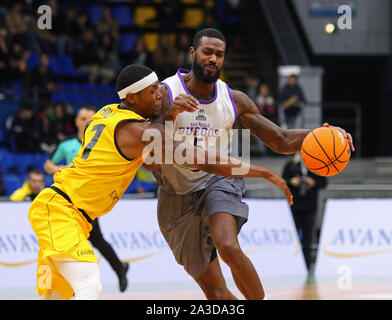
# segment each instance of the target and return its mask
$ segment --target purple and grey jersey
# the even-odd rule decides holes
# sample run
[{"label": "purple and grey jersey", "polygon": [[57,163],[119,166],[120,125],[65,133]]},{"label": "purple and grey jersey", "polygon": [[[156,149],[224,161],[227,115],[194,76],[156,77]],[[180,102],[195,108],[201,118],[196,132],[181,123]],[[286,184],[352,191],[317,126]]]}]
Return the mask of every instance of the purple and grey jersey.
[{"label": "purple and grey jersey", "polygon": [[[185,140],[189,143],[210,150],[222,153],[227,155],[230,154],[230,147],[232,143],[232,129],[236,127],[237,117],[237,110],[229,87],[225,82],[218,80],[215,84],[214,97],[209,101],[203,101],[199,100],[200,105],[198,110],[192,113],[188,112],[183,112],[176,117],[174,124],[175,140]],[[167,192],[179,194],[185,194],[197,191],[206,188],[209,182],[217,178],[217,176],[182,165],[172,164],[174,165],[163,165],[154,174],[162,188]],[[190,94],[183,79],[183,74],[190,72],[180,68],[176,74],[164,80],[162,84],[166,86],[168,90],[170,99],[171,104],[178,94]]]}]

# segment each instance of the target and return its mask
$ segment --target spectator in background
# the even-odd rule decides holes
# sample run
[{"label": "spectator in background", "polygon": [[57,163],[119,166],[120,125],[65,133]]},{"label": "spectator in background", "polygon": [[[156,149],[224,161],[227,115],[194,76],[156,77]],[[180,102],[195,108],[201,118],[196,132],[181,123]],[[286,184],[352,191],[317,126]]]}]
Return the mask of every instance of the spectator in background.
[{"label": "spectator in background", "polygon": [[157,70],[157,74],[159,79],[164,79],[177,71],[177,54],[176,50],[170,43],[167,34],[161,34],[158,40],[158,44],[156,49],[153,53],[154,69]]},{"label": "spectator in background", "polygon": [[296,153],[291,158],[284,166],[282,177],[286,180],[288,186],[293,195],[294,204],[290,207],[293,215],[298,233],[300,238],[307,267],[311,273],[312,261],[311,247],[313,240],[314,229],[317,210],[318,198],[318,194],[319,190],[326,187],[327,183],[327,179],[324,177],[316,175],[309,171],[305,166],[301,160],[300,153]]},{"label": "spectator in background", "polygon": [[87,72],[89,75],[89,82],[95,84],[99,75],[99,67],[98,65],[100,61],[98,54],[98,43],[97,45],[95,34],[93,29],[89,28],[84,31],[82,38],[76,41],[75,45],[75,49],[73,53],[73,60],[78,72]]},{"label": "spectator in background", "polygon": [[270,87],[266,84],[261,84],[259,87],[259,91],[255,101],[261,115],[274,122],[275,123],[277,123],[277,114],[275,105],[275,101],[273,97],[270,92]]},{"label": "spectator in background", "polygon": [[178,68],[191,69],[192,61],[191,57],[189,53],[189,46],[190,48],[192,46],[190,37],[185,33],[183,32],[178,35],[177,42],[177,64]]},{"label": "spectator in background", "polygon": [[23,10],[23,2],[19,1],[13,1],[10,10],[6,13],[5,17],[5,21],[6,27],[9,33],[12,38],[13,43],[17,43],[22,46],[26,46],[28,43],[28,25],[25,18]]},{"label": "spectator in background", "polygon": [[249,97],[252,101],[256,103],[256,99],[258,95],[259,86],[259,82],[260,82],[255,76],[251,75],[247,75],[245,78],[245,83],[246,87],[245,92]]},{"label": "spectator in background", "polygon": [[29,152],[36,153],[39,149],[39,137],[38,133],[35,129],[35,121],[33,107],[26,103],[22,103],[22,104],[15,114],[8,117],[6,121],[6,130],[8,135],[12,138],[15,151],[20,152]]},{"label": "spectator in background", "polygon": [[64,42],[64,53],[71,54],[74,49],[74,39],[80,36],[79,31],[77,24],[77,12],[75,8],[71,6],[66,11],[61,17],[61,22],[59,25],[59,31],[60,35]]},{"label": "spectator in background", "polygon": [[154,66],[153,65],[153,62],[152,55],[147,49],[143,36],[139,36],[134,47],[130,53],[129,56],[130,61],[134,64],[138,64],[143,65],[150,67]]},{"label": "spectator in background", "polygon": [[44,189],[45,185],[44,177],[44,173],[37,169],[31,169],[28,174],[28,179],[24,183],[22,187],[14,191],[10,196],[10,201],[30,201],[34,200],[37,195]]},{"label": "spectator in background", "polygon": [[52,114],[54,119],[53,106],[49,104],[42,104],[38,109],[35,119],[35,127],[38,133],[40,144],[40,150],[45,153],[50,154],[56,149],[57,142],[56,136],[57,130],[54,123],[51,119]]},{"label": "spectator in background", "polygon": [[17,43],[13,43],[10,53],[9,57],[10,73],[6,75],[10,80],[10,82],[22,81],[22,85],[24,89],[29,90],[28,84],[27,61],[30,54],[30,51],[26,49]]},{"label": "spectator in background", "polygon": [[99,60],[99,69],[98,73],[101,80],[100,82],[104,84],[111,84],[116,76],[116,70],[118,69],[119,63],[118,53],[115,44],[114,40],[110,34],[102,34],[100,39],[100,43],[97,52]]},{"label": "spectator in background", "polygon": [[[276,115],[276,111],[274,101],[274,99],[270,93],[270,87],[266,84],[261,84],[258,88],[258,93],[254,101],[261,115],[272,121],[276,123],[277,122]],[[252,135],[251,140],[259,155],[263,155],[267,153],[268,149],[264,143],[260,139],[256,139]],[[250,83],[254,83],[254,79],[253,81]],[[254,89],[253,86],[250,88]]]},{"label": "spectator in background", "polygon": [[33,70],[29,73],[29,88],[34,89],[39,100],[43,103],[48,103],[50,100],[52,92],[58,90],[58,86],[57,85],[55,76],[48,66],[50,62],[49,57],[45,52],[40,55],[40,63],[38,67]]},{"label": "spectator in background", "polygon": [[95,33],[94,27],[89,19],[88,15],[86,12],[82,11],[77,14],[76,21],[77,38],[81,38],[83,34],[87,31],[92,29]]},{"label": "spectator in background", "polygon": [[119,39],[119,28],[117,23],[114,19],[112,15],[111,11],[109,7],[104,7],[106,8],[103,8],[101,16],[97,22],[95,26],[97,34],[100,35],[106,34],[110,34],[110,35],[114,41],[113,41],[115,46],[116,45]]},{"label": "spectator in background", "polygon": [[[10,41],[7,30],[4,28],[0,28],[0,74],[5,75],[9,75],[10,73],[10,63],[9,59],[11,47]],[[4,85],[7,87],[9,87],[11,83],[10,78],[9,76],[3,76],[1,77],[0,78],[0,85]]]},{"label": "spectator in background", "polygon": [[302,122],[303,118],[303,114],[302,109],[305,102],[305,98],[302,89],[298,83],[298,76],[294,74],[289,76],[287,84],[283,88],[280,93],[279,98],[279,120],[282,127],[287,129],[302,128],[303,126]]},{"label": "spectator in background", "polygon": [[35,51],[39,52],[48,53],[48,54],[53,53],[57,53],[57,49],[58,45],[57,40],[61,38],[57,35],[58,27],[54,28],[54,21],[52,21],[52,29],[45,29],[39,28],[38,22],[39,18],[45,13],[40,13],[32,16],[32,29],[34,32],[34,44],[33,46]]},{"label": "spectator in background", "polygon": [[203,16],[203,20],[200,25],[196,27],[195,32],[196,33],[201,30],[207,28],[211,28],[216,29],[222,31],[222,28],[220,27],[213,14],[212,11],[207,9],[207,11],[206,9]]},{"label": "spectator in background", "polygon": [[164,0],[157,4],[157,19],[159,23],[160,27],[160,31],[163,33],[177,33],[177,25],[183,20],[184,6],[182,2],[178,0]]},{"label": "spectator in background", "polygon": [[95,113],[95,109],[92,107],[82,107],[78,112],[76,117],[74,120],[74,125],[77,129],[76,136],[70,137],[64,141],[61,142],[53,153],[50,159],[45,162],[44,167],[45,171],[49,174],[53,174],[57,172],[57,171],[64,166],[58,164],[63,161],[68,165],[76,155],[81,145],[85,128],[88,121]]},{"label": "spectator in background", "polygon": [[56,104],[54,107],[54,114],[55,116],[52,120],[52,124],[56,129],[56,134],[57,142],[60,142],[74,135],[76,131],[75,124],[74,125],[75,118],[73,114],[73,110],[71,107],[60,104]]}]

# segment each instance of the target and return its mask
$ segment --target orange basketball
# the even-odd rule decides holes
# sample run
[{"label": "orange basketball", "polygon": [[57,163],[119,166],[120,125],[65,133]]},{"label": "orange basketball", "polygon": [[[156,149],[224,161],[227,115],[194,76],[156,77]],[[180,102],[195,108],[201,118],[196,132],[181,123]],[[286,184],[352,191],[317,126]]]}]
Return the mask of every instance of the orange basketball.
[{"label": "orange basketball", "polygon": [[351,152],[350,145],[348,141],[340,131],[335,128],[329,127],[321,127],[316,129],[315,129],[307,135],[303,142],[301,150],[302,159],[307,168],[314,173],[321,176],[333,176],[341,172],[346,166],[350,160]]}]

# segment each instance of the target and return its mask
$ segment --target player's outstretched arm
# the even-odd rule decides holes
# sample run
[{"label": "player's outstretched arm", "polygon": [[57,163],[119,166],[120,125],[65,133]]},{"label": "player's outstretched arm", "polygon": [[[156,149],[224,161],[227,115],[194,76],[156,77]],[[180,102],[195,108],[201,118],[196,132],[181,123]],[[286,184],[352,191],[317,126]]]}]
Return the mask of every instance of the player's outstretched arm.
[{"label": "player's outstretched arm", "polygon": [[[290,206],[293,204],[292,195],[287,185],[286,181],[273,171],[267,168],[253,165],[244,162],[238,159],[218,153],[211,154],[211,152],[199,147],[194,147],[194,158],[191,164],[185,163],[188,165],[209,173],[223,176],[232,177],[264,178],[270,183],[281,189],[284,193]],[[212,163],[208,161],[212,155],[217,160]]]},{"label": "player's outstretched arm", "polygon": [[299,129],[286,130],[281,128],[260,114],[255,104],[247,95],[240,91],[236,90],[232,90],[232,94],[238,111],[238,120],[245,128],[250,129],[251,133],[262,141],[273,150],[279,153],[286,154],[294,153],[300,150],[303,141],[306,136],[311,130]]},{"label": "player's outstretched arm", "polygon": [[[304,139],[311,130],[309,129],[294,129],[286,130],[281,128],[260,114],[255,104],[247,95],[240,91],[232,90],[232,94],[238,111],[238,120],[245,128],[250,129],[251,133],[262,141],[273,150],[282,154],[291,154],[300,151]],[[345,129],[337,128],[342,132],[349,142],[352,151],[355,151],[351,135],[344,130]],[[328,126],[328,124],[324,124],[324,126]]]}]

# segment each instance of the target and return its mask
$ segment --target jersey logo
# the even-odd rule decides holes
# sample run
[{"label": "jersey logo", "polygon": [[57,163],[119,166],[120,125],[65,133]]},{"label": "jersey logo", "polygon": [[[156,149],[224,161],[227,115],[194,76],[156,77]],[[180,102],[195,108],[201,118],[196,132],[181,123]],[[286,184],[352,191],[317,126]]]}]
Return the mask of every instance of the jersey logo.
[{"label": "jersey logo", "polygon": [[119,198],[116,191],[115,190],[113,191],[109,194],[109,196],[112,200],[117,202],[119,199]]},{"label": "jersey logo", "polygon": [[198,115],[196,116],[196,120],[201,121],[206,121],[205,112],[203,109],[201,109],[198,111]]},{"label": "jersey logo", "polygon": [[106,107],[102,109],[101,108],[100,115],[104,118],[108,118],[114,115],[113,110],[111,107]]}]

